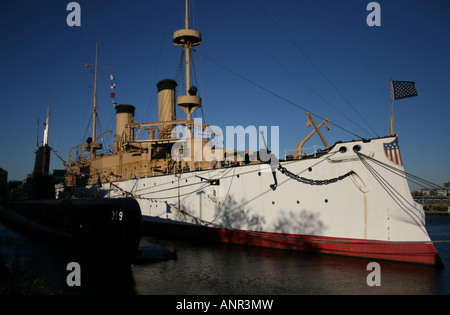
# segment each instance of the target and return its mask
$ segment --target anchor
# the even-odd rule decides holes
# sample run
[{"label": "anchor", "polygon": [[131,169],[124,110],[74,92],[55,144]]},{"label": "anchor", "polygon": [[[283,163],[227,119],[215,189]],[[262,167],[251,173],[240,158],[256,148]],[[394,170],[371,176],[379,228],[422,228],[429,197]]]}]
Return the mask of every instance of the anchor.
[{"label": "anchor", "polygon": [[259,159],[263,162],[265,162],[269,164],[271,168],[272,173],[274,180],[274,184],[270,184],[270,188],[275,191],[278,184],[276,174],[276,172],[275,172],[278,167],[279,161],[277,157],[273,154],[271,154],[271,152],[268,148],[264,135],[264,133],[261,129],[260,133],[262,137],[265,147],[265,149],[260,149],[259,154]]}]

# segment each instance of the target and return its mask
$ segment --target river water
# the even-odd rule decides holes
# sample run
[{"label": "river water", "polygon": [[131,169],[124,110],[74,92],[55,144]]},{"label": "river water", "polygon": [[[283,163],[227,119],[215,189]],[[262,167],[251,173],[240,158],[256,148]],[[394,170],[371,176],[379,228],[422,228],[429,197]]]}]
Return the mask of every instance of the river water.
[{"label": "river water", "polygon": [[[8,277],[0,280],[0,287],[4,294],[125,294],[148,295],[242,295],[336,295],[371,294],[395,295],[400,294],[439,295],[450,294],[450,242],[436,243],[436,247],[446,267],[442,271],[431,267],[379,261],[379,286],[368,286],[367,278],[373,269],[367,270],[370,260],[228,245],[207,245],[198,243],[148,237],[144,237],[141,242],[143,246],[153,244],[166,247],[176,254],[176,258],[149,261],[133,265],[129,268],[121,269],[112,268],[107,261],[100,261],[94,266],[73,257],[69,250],[59,248],[19,234],[0,225],[0,253],[4,264],[10,271]],[[450,216],[427,216],[427,229],[433,241],[450,240]],[[80,265],[79,272],[80,286],[68,286],[67,279],[73,269],[67,270],[68,263],[76,260]]]}]

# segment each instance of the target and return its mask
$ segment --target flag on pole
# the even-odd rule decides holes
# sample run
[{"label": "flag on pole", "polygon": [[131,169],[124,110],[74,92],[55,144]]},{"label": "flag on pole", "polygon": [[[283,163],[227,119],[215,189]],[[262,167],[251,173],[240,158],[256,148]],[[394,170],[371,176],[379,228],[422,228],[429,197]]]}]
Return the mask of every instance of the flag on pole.
[{"label": "flag on pole", "polygon": [[116,93],[111,92],[111,98],[114,98]]},{"label": "flag on pole", "polygon": [[405,81],[392,81],[393,95],[393,99],[395,100],[404,98],[413,97],[418,95],[415,86],[415,82]]},{"label": "flag on pole", "polygon": [[116,85],[115,83],[111,83],[110,87],[112,88],[110,89],[115,89]]},{"label": "flag on pole", "polygon": [[111,73],[110,78],[111,81],[114,80],[114,74],[113,76]]}]

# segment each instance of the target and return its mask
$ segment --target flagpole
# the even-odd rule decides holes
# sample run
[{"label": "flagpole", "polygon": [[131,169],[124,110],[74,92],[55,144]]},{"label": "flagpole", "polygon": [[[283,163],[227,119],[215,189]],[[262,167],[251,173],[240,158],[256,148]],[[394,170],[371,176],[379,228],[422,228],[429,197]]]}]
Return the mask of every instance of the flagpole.
[{"label": "flagpole", "polygon": [[393,101],[393,89],[392,80],[390,77],[390,86],[391,104],[391,108],[390,125],[390,132],[391,136],[393,136],[395,135],[394,128],[394,118]]}]

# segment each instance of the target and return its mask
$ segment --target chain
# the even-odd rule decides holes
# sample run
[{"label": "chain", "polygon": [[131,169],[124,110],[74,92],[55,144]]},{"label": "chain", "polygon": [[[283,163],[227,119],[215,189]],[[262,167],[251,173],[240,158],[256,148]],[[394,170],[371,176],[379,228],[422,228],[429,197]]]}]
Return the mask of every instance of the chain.
[{"label": "chain", "polygon": [[278,169],[279,171],[292,179],[305,184],[314,185],[327,185],[342,180],[351,175],[355,173],[354,171],[350,171],[347,173],[338,177],[330,179],[322,180],[315,180],[302,177],[295,174],[289,171],[284,167],[280,165],[279,164]]}]

